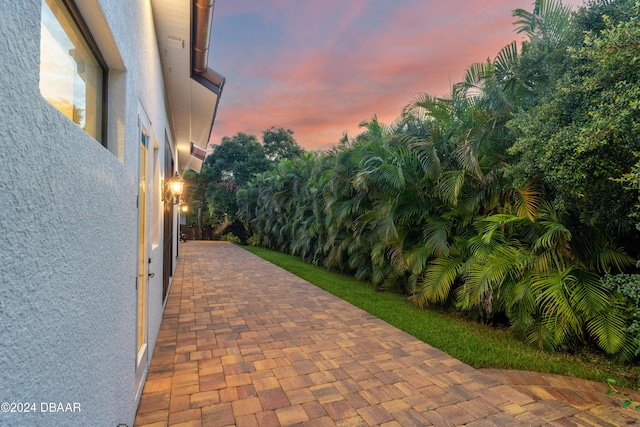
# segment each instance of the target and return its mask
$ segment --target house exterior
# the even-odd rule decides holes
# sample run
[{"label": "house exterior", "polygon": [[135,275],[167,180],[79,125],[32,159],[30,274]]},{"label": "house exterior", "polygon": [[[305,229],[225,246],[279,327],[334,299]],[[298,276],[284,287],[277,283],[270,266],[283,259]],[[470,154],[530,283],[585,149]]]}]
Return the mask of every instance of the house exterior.
[{"label": "house exterior", "polygon": [[178,251],[178,208],[165,185],[174,173],[189,169],[200,170],[225,79],[208,66],[209,39],[214,0],[14,0],[0,2],[0,195],[0,402],[0,426],[132,426],[158,333]]}]

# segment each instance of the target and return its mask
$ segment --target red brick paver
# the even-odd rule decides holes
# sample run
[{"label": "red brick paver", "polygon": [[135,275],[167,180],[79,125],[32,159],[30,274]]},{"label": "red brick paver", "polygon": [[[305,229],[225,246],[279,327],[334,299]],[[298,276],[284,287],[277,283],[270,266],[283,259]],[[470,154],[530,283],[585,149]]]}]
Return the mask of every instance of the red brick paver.
[{"label": "red brick paver", "polygon": [[563,377],[510,371],[479,371],[468,366],[351,305],[230,243],[191,241],[183,245],[134,426],[288,426],[393,426],[612,425],[640,424],[640,415],[632,410],[620,408],[615,400],[604,395],[605,385]]}]

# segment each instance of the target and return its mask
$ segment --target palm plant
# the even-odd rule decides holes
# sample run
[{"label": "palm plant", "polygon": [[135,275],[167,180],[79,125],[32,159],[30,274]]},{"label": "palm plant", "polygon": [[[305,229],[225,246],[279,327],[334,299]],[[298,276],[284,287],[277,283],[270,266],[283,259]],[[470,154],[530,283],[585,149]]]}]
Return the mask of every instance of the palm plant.
[{"label": "palm plant", "polygon": [[300,171],[297,177],[297,181],[294,185],[295,191],[295,197],[293,201],[292,214],[290,220],[296,224],[292,239],[291,253],[300,256],[304,259],[317,265],[324,263],[325,255],[325,244],[326,234],[322,209],[323,204],[322,195],[322,188],[325,184],[324,171],[324,159],[315,155],[311,155],[301,158],[297,163]]},{"label": "palm plant", "polygon": [[513,11],[513,16],[518,18],[514,23],[517,27],[517,32],[526,34],[530,40],[537,39],[543,39],[553,44],[560,44],[569,31],[571,22],[571,8],[567,5],[563,5],[560,0],[536,0],[534,3],[534,8],[532,12],[522,9],[517,9]]},{"label": "palm plant", "polygon": [[[564,225],[563,213],[544,202],[537,211],[535,222],[525,216],[510,214],[496,214],[479,221],[477,225],[479,233],[471,242],[471,254],[461,273],[465,283],[457,291],[458,307],[465,309],[480,306],[491,298],[493,306],[503,310],[509,318],[513,330],[523,335],[527,342],[550,350],[590,336],[608,353],[627,351],[624,330],[626,320],[616,298],[600,283],[599,273],[627,265],[633,261],[622,249],[614,248],[605,240],[576,236]],[[588,246],[589,260],[574,248]]]},{"label": "palm plant", "polygon": [[325,224],[327,230],[326,251],[327,255],[326,266],[330,268],[334,268],[344,272],[351,271],[361,279],[369,279],[371,274],[369,253],[366,251],[363,237],[356,233],[356,226],[361,215],[371,208],[370,200],[367,192],[357,191],[352,184],[357,170],[357,161],[355,157],[355,151],[349,147],[344,146],[335,148],[327,157],[326,184],[323,189]]}]

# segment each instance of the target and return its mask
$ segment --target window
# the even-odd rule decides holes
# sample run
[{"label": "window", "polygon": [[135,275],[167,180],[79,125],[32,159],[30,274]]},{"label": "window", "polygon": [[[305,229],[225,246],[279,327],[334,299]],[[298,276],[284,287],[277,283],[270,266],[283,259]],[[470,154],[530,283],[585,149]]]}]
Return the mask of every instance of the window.
[{"label": "window", "polygon": [[43,97],[67,117],[74,122],[100,143],[106,147],[105,123],[105,107],[107,72],[105,63],[74,4],[69,0],[42,0],[40,80],[40,90]]}]

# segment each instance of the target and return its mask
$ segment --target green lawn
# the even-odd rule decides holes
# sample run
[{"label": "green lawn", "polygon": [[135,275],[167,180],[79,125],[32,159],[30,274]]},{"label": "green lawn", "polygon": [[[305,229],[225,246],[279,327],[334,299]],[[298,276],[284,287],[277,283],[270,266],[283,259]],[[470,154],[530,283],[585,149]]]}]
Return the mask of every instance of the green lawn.
[{"label": "green lawn", "polygon": [[621,365],[594,353],[585,353],[579,355],[543,352],[525,344],[512,336],[508,332],[466,320],[455,313],[445,313],[441,311],[417,308],[400,295],[389,293],[375,292],[370,285],[347,276],[329,272],[325,269],[308,264],[295,257],[269,250],[252,247],[244,247],[249,251],[291,272],[296,275],[410,334],[419,339],[476,368],[488,368],[515,369],[560,374],[604,382],[609,378],[614,378],[618,385],[637,389],[640,367]]}]

